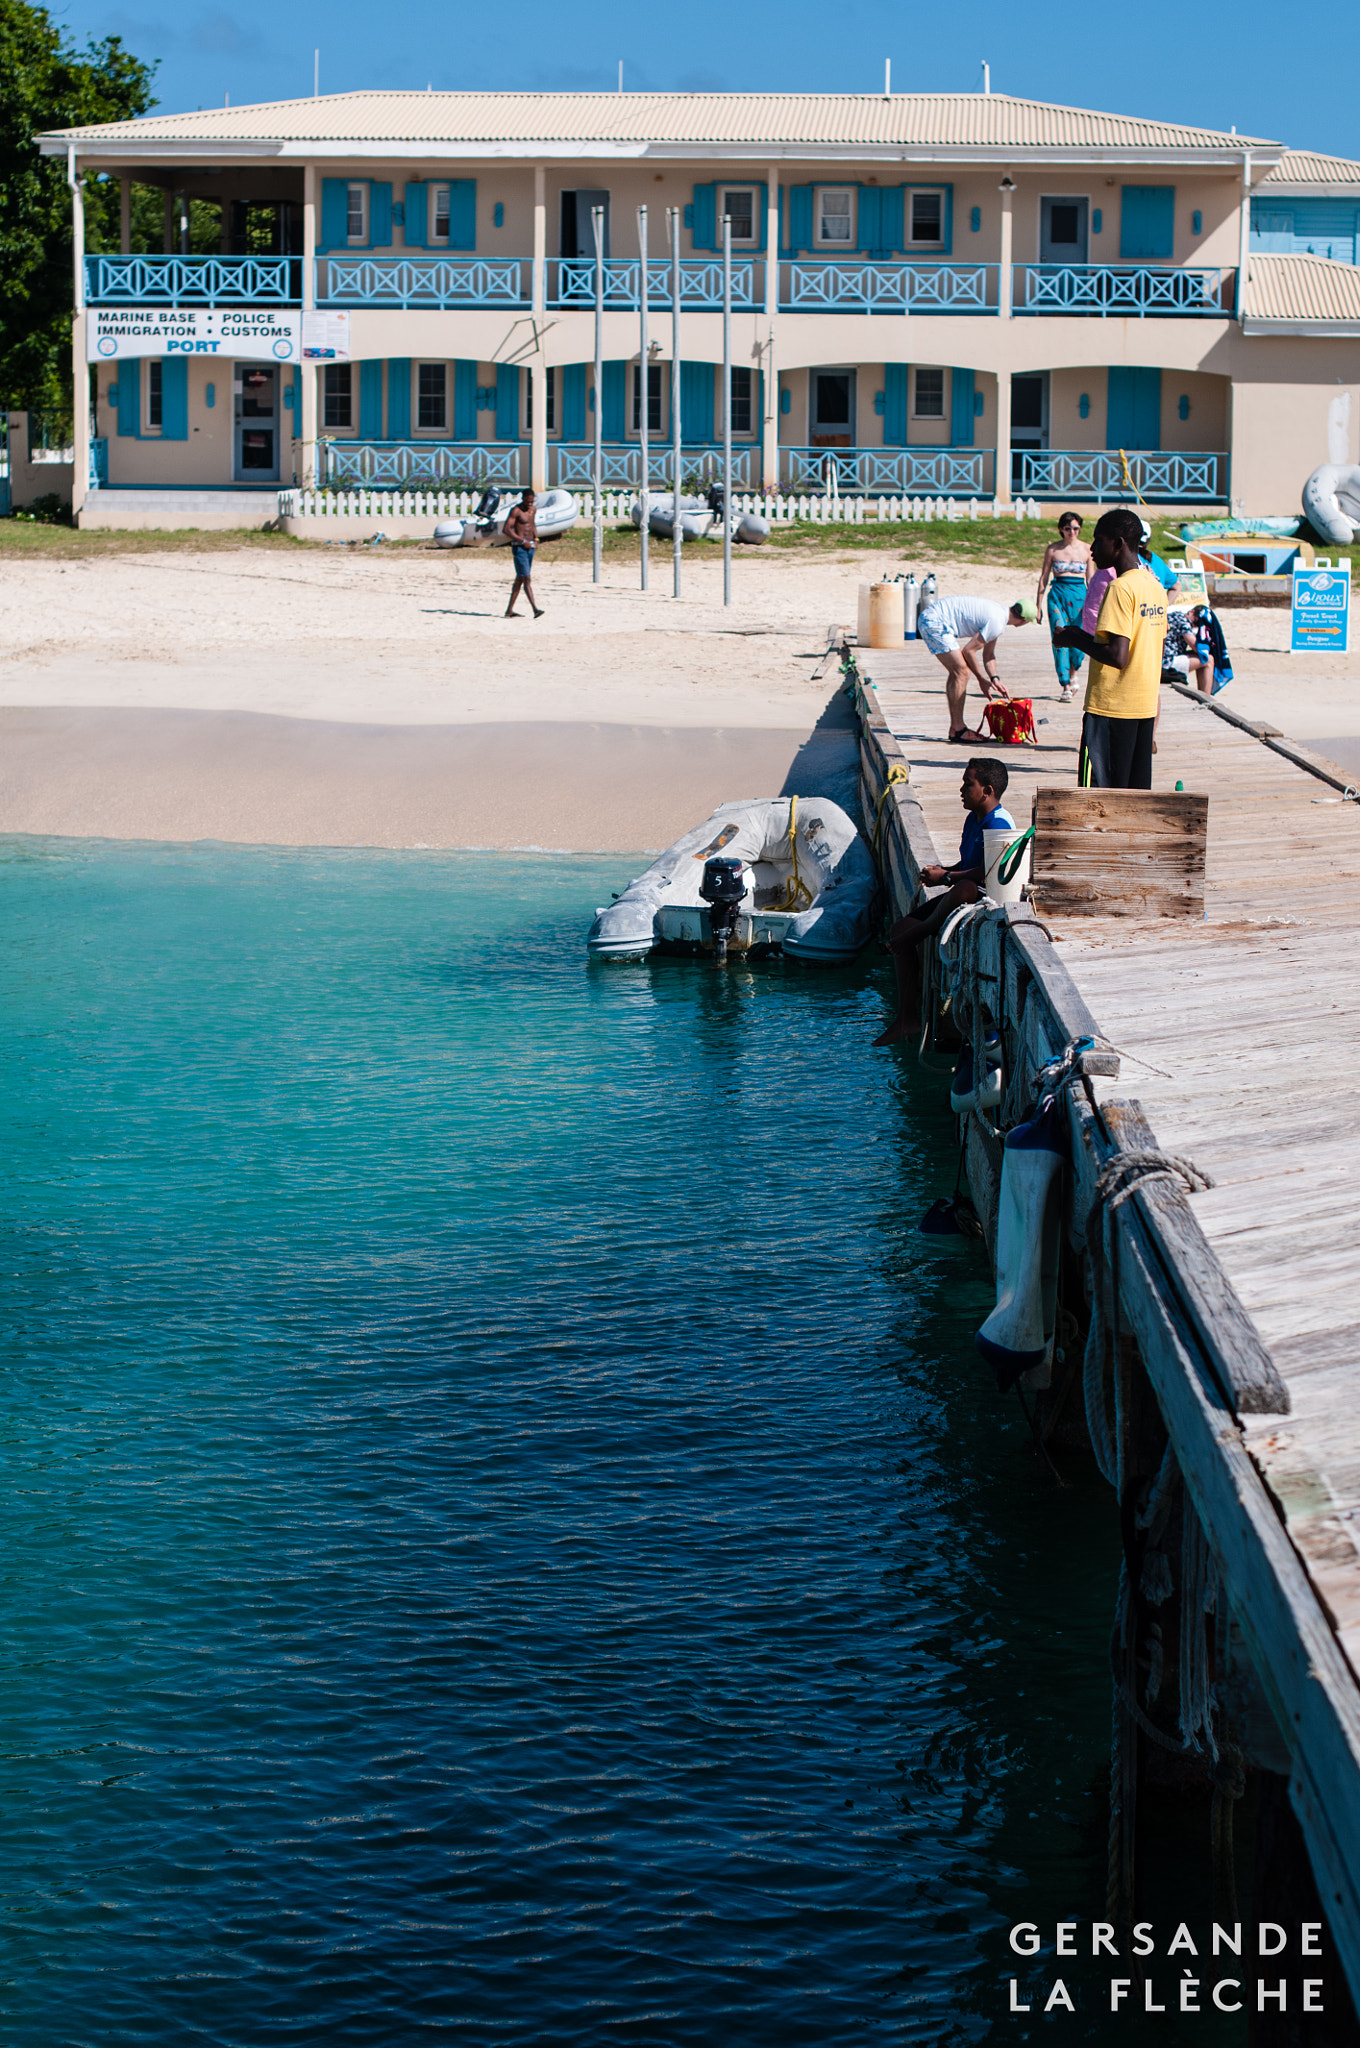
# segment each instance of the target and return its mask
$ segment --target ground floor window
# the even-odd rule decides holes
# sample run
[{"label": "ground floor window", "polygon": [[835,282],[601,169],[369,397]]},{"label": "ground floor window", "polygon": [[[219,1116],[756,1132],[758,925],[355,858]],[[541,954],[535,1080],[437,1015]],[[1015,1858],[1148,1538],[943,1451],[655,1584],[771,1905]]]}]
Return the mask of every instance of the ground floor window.
[{"label": "ground floor window", "polygon": [[344,364],[326,364],[324,372],[324,424],[327,428],[336,427],[349,428],[352,424],[352,365]]},{"label": "ground floor window", "polygon": [[161,431],[163,424],[163,361],[152,357],[147,364],[147,427],[157,432]]},{"label": "ground floor window", "polygon": [[441,363],[421,363],[418,368],[417,425],[420,430],[441,431],[445,429],[447,412],[446,399],[447,365]]},{"label": "ground floor window", "polygon": [[[545,431],[551,433],[556,429],[556,369],[550,366],[545,372],[546,401],[545,410],[546,416]],[[531,431],[534,423],[534,378],[531,372],[526,379],[526,426]]]},{"label": "ground floor window", "polygon": [[[648,401],[647,427],[649,434],[663,431],[663,376],[662,365],[649,364],[647,373]],[[641,369],[639,364],[633,367],[632,384],[632,430],[639,433],[641,425]]]},{"label": "ground floor window", "polygon": [[921,419],[943,419],[945,408],[945,370],[940,367],[917,367],[914,373],[914,417]]},{"label": "ground floor window", "polygon": [[731,373],[731,430],[734,435],[749,435],[753,428],[753,370],[748,366],[733,366]]}]

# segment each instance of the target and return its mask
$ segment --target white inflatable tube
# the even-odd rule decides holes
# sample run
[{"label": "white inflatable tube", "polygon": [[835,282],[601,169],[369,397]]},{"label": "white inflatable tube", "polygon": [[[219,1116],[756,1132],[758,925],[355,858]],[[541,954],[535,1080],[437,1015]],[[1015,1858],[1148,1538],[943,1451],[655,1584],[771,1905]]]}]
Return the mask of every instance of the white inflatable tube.
[{"label": "white inflatable tube", "polygon": [[976,1337],[977,1349],[993,1368],[999,1390],[1005,1393],[1016,1381],[1049,1363],[1055,1323],[1063,1173],[1067,1152],[1065,1106],[1054,1098],[1048,1098],[1030,1123],[1013,1128],[1005,1139],[996,1238],[997,1302]]},{"label": "white inflatable tube", "polygon": [[1354,540],[1360,527],[1360,466],[1325,464],[1316,469],[1307,480],[1302,493],[1303,509],[1311,525],[1327,541],[1337,544],[1348,544]]}]

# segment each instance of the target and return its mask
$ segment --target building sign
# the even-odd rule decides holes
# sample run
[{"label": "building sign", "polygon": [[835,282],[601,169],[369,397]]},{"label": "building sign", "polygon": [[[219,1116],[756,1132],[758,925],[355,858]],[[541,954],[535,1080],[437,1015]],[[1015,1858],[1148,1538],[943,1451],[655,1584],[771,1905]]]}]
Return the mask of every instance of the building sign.
[{"label": "building sign", "polygon": [[1339,566],[1317,565],[1311,568],[1295,567],[1292,577],[1291,651],[1326,651],[1344,653],[1349,652],[1350,563],[1344,560]]},{"label": "building sign", "polygon": [[301,315],[297,310],[248,308],[131,308],[91,308],[87,314],[87,359],[92,362],[114,359],[187,355],[296,363],[301,360]]},{"label": "building sign", "polygon": [[302,334],[303,356],[306,360],[348,361],[350,357],[350,316],[349,312],[309,311],[302,315]]}]

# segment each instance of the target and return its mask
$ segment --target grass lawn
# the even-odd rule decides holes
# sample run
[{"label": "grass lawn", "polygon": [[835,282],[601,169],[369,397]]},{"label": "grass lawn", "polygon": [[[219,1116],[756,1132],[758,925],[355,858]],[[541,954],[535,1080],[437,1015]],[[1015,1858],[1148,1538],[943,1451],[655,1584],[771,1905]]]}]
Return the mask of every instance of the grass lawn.
[{"label": "grass lawn", "polygon": [[[901,522],[857,525],[796,524],[775,528],[768,545],[773,553],[849,559],[866,551],[884,554],[883,570],[894,574],[898,568],[924,569],[947,560],[1037,573],[1045,544],[1057,535],[1054,520],[994,520],[989,516],[978,520]],[[337,545],[259,530],[138,532],[86,530],[0,518],[0,558],[67,560],[128,554],[219,552],[241,549],[306,552]],[[637,556],[638,535],[631,525],[614,524],[604,530],[604,555],[610,562]],[[550,559],[590,560],[593,540],[588,524],[550,544]],[[1163,557],[1181,552],[1177,520],[1153,520],[1154,546]],[[378,548],[366,543],[342,543],[379,555],[432,549],[431,541],[394,541]],[[719,554],[717,543],[700,542],[687,545],[691,559]],[[652,537],[651,552],[654,563],[670,558],[670,542]],[[735,554],[747,560],[754,551],[738,548]]]}]

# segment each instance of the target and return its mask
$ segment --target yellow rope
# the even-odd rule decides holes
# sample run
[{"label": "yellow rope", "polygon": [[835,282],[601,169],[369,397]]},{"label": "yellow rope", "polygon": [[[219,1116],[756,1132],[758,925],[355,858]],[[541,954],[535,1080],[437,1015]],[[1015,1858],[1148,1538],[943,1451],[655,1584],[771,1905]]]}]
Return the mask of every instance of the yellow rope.
[{"label": "yellow rope", "polygon": [[1121,447],[1118,451],[1123,471],[1123,479],[1128,488],[1144,507],[1150,510],[1134,482],[1126,452]]},{"label": "yellow rope", "polygon": [[796,815],[798,798],[794,796],[790,801],[790,810],[788,834],[792,852],[792,874],[786,886],[783,899],[771,905],[771,909],[783,912],[795,912],[810,906],[813,900],[812,893],[802,880],[799,871],[796,838]]},{"label": "yellow rope", "polygon": [[899,762],[891,765],[888,769],[886,779],[877,804],[872,837],[872,845],[876,858],[880,852],[885,820],[885,808],[889,794],[893,786],[910,782],[909,766]]}]

